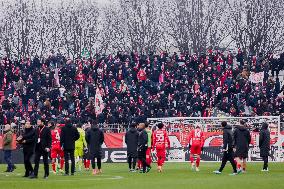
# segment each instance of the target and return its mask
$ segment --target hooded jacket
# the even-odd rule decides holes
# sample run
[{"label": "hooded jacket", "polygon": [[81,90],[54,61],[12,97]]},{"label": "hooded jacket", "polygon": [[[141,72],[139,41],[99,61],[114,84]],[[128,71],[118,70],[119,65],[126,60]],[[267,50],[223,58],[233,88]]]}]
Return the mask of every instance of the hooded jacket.
[{"label": "hooded jacket", "polygon": [[232,127],[228,125],[224,127],[223,130],[223,149],[225,150],[229,150],[233,149],[234,145],[233,135],[232,128]]},{"label": "hooded jacket", "polygon": [[138,156],[137,155],[138,139],[139,134],[136,128],[130,128],[129,131],[126,132],[125,137],[125,142],[127,146],[127,151],[128,155],[130,155],[134,157]]},{"label": "hooded jacket", "polygon": [[269,156],[270,146],[270,133],[267,127],[263,125],[260,132],[259,139],[260,156],[263,157]]},{"label": "hooded jacket", "polygon": [[248,157],[249,145],[251,141],[251,138],[250,133],[246,127],[244,126],[237,126],[234,132],[234,138],[236,151],[235,154],[236,157],[246,158]]},{"label": "hooded jacket", "polygon": [[78,131],[76,127],[75,127],[70,123],[66,124],[61,130],[60,143],[64,150],[74,150],[75,148],[75,141],[79,139],[80,136]]},{"label": "hooded jacket", "polygon": [[89,151],[91,159],[96,158],[102,158],[102,147],[101,147],[104,141],[104,135],[103,131],[99,129],[99,128],[95,126],[96,127],[92,127],[86,134],[85,138],[87,143],[89,147]]}]

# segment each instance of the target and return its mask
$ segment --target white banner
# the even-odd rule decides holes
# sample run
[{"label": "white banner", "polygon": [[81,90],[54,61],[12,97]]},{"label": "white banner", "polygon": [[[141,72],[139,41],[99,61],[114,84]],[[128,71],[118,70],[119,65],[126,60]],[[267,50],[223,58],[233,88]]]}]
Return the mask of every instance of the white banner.
[{"label": "white banner", "polygon": [[260,72],[258,73],[251,72],[249,79],[252,83],[258,83],[263,82],[264,76],[264,72]]}]

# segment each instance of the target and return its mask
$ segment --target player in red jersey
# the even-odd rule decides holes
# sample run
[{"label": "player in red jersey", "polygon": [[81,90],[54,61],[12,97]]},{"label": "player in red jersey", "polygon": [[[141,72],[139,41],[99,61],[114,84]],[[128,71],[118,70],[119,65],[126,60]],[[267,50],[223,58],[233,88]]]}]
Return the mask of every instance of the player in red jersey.
[{"label": "player in red jersey", "polygon": [[[59,170],[62,174],[64,171],[63,172],[64,160],[64,153],[62,149],[61,150],[60,141],[60,137],[61,131],[60,124],[57,123],[54,129],[53,128],[51,132],[52,140],[51,156],[52,162],[52,167],[53,173],[57,174],[56,167],[56,161],[59,156],[60,159],[60,170]],[[50,127],[54,127],[54,123],[52,122],[50,122],[49,125]]]},{"label": "player in red jersey", "polygon": [[152,143],[153,141],[152,149],[155,150],[156,150],[157,156],[157,158],[158,172],[162,172],[162,167],[165,161],[166,155],[166,148],[170,148],[170,141],[167,133],[168,132],[163,129],[164,126],[163,123],[160,123],[157,125],[158,129],[159,130],[154,131],[153,136],[152,134],[153,138]]},{"label": "player in red jersey", "polygon": [[[190,161],[192,166],[192,170],[194,170],[199,171],[200,157],[202,149],[203,151],[204,139],[204,134],[202,130],[201,130],[199,125],[197,125],[196,128],[191,131],[189,135],[189,139],[190,155]],[[196,166],[194,163],[194,157],[196,157]]]}]

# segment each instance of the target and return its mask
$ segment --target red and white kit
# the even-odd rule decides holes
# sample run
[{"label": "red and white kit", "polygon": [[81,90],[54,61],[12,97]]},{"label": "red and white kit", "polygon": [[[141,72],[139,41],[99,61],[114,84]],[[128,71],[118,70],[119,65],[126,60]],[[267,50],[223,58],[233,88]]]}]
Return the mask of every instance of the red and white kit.
[{"label": "red and white kit", "polygon": [[199,128],[197,128],[193,130],[190,133],[189,138],[189,142],[191,146],[190,151],[191,155],[192,154],[200,155],[201,154],[201,150],[204,144],[204,135],[203,131]]},{"label": "red and white kit", "polygon": [[53,159],[57,158],[59,156],[61,158],[65,157],[64,156],[64,153],[61,148],[60,143],[60,138],[61,130],[60,128],[56,128],[51,131],[52,140],[51,157]]},{"label": "red and white kit", "polygon": [[166,131],[162,129],[157,129],[159,130],[154,131],[153,136],[153,149],[156,149],[157,155],[157,162],[158,166],[162,166],[164,164],[166,156],[166,148],[170,148],[170,141],[168,135]]}]

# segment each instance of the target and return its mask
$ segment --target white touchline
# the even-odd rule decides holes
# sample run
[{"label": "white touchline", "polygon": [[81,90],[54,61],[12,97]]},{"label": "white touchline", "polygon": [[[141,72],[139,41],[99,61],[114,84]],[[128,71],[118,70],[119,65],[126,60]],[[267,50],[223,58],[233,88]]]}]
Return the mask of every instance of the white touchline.
[{"label": "white touchline", "polygon": [[[106,180],[119,180],[125,178],[121,176],[102,175],[97,175],[99,176],[95,176],[87,178],[83,179],[85,178],[80,178],[76,179],[76,177],[71,177],[75,179],[55,179],[53,180],[52,178],[51,182],[62,182],[79,181],[89,181]],[[36,179],[36,181],[48,182],[48,180]],[[22,181],[18,181],[21,182],[31,182],[31,180],[20,180]],[[12,182],[9,180],[1,180],[1,182]],[[11,174],[9,175],[4,175],[6,176],[10,176]]]}]

